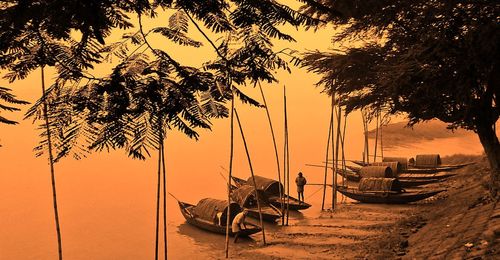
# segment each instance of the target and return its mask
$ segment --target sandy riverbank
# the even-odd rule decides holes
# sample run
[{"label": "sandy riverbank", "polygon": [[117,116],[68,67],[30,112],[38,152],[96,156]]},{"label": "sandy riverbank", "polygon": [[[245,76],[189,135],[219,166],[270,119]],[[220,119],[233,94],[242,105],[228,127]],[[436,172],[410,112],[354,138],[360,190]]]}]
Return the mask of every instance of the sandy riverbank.
[{"label": "sandy riverbank", "polygon": [[261,236],[255,236],[251,239],[244,240],[236,246],[231,245],[231,257],[238,259],[395,259],[399,258],[410,259],[437,258],[437,259],[481,257],[487,259],[494,259],[500,256],[500,206],[489,198],[487,190],[488,170],[485,158],[458,155],[443,159],[445,163],[453,163],[475,161],[475,164],[456,171],[457,175],[444,182],[425,187],[446,188],[447,191],[427,200],[408,205],[374,205],[354,203],[343,204],[334,212],[323,212],[312,218],[294,218],[288,227],[270,227],[267,233],[267,246],[261,246]]}]

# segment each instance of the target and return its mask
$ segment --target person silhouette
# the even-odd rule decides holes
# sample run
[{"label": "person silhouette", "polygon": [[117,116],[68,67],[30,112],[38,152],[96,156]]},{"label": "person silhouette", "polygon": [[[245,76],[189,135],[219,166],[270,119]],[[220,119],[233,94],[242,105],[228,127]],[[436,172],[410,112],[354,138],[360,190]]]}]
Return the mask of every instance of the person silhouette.
[{"label": "person silhouette", "polygon": [[[302,202],[304,202],[304,186],[306,185],[307,181],[305,177],[303,177],[303,173],[299,171],[298,176],[295,181],[296,182],[298,195],[299,203]],[[301,199],[302,196],[302,201]]]}]

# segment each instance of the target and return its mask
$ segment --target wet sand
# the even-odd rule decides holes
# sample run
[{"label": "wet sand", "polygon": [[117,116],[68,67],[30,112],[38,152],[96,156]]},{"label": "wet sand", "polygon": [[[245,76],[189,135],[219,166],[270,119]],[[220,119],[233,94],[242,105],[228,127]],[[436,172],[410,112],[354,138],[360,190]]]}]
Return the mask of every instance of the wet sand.
[{"label": "wet sand", "polygon": [[[486,259],[494,259],[500,256],[500,205],[490,199],[486,187],[488,178],[487,163],[482,157],[460,156],[452,156],[443,160],[452,163],[474,160],[476,164],[457,171],[457,175],[447,181],[426,186],[426,188],[438,187],[447,189],[447,191],[424,201],[405,205],[385,205],[365,204],[349,202],[341,205],[335,212],[323,212],[311,217],[293,217],[287,227],[275,226],[266,231],[267,246],[262,246],[261,235],[255,235],[250,239],[243,240],[236,244],[231,244],[231,257],[237,259],[420,259],[426,258],[437,259],[459,259],[479,257]],[[213,258],[223,258],[222,254]]]}]

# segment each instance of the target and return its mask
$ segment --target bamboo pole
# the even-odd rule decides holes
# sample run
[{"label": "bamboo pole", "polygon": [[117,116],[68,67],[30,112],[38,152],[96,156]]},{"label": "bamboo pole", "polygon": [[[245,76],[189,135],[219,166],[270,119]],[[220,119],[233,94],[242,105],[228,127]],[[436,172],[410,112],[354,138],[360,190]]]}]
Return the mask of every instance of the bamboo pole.
[{"label": "bamboo pole", "polygon": [[[346,171],[346,167],[345,148],[345,141],[347,122],[347,113],[344,113],[344,124],[342,137],[341,142],[342,148],[341,146],[342,152],[342,170],[345,171]],[[344,174],[342,177],[342,185],[345,186],[345,183],[346,179]]]},{"label": "bamboo pole", "polygon": [[157,260],[159,256],[158,257],[159,241],[159,227],[160,223],[159,219],[160,211],[160,203],[161,181],[161,176],[162,154],[162,141],[161,126],[161,122],[160,124],[161,119],[158,119],[158,125],[160,133],[159,132],[158,151],[158,162],[157,183],[157,189],[156,206],[156,210],[155,241],[155,260]]},{"label": "bamboo pole", "polygon": [[284,161],[286,164],[286,181],[287,189],[286,187],[287,192],[286,199],[287,197],[286,206],[286,224],[288,227],[289,213],[289,205],[290,189],[290,185],[289,164],[289,151],[288,132],[288,128],[287,109],[286,90],[286,86],[284,86],[284,121],[285,143],[285,147],[284,145],[285,153]]},{"label": "bamboo pole", "polygon": [[[234,93],[232,87],[231,89],[231,104],[230,127],[230,152],[229,171],[228,175],[229,175],[227,184],[228,194],[228,205],[226,225],[226,234],[225,253],[225,257],[228,258],[229,256],[229,237],[230,215],[231,193],[232,170],[233,166],[234,144]],[[231,86],[231,84],[228,85]]]},{"label": "bamboo pole", "polygon": [[51,134],[49,121],[48,114],[48,104],[46,96],[44,66],[41,66],[41,85],[42,91],[43,111],[45,123],[46,132],[47,136],[47,140],[49,159],[51,178],[52,193],[53,201],[54,215],[56,227],[57,240],[58,244],[58,259],[61,260],[63,259],[62,248],[62,239],[61,235],[59,218],[57,200],[56,185],[54,164],[54,160],[53,156]]},{"label": "bamboo pole", "polygon": [[264,226],[259,196],[256,184],[255,177],[248,148],[244,134],[242,125],[239,117],[237,112],[235,108],[233,108],[237,121],[240,131],[244,146],[248,161],[253,182],[255,195],[256,197],[259,214],[260,226],[261,224],[263,239],[263,245],[266,245],[265,231]]},{"label": "bamboo pole", "polygon": [[[339,100],[337,100],[338,113],[337,116],[337,128],[335,150],[335,161],[334,180],[334,197],[334,204],[333,209],[335,209],[337,202],[337,176],[336,172],[338,169],[339,148],[339,147],[341,131],[341,116],[342,112],[341,108],[339,104]],[[337,97],[340,98],[340,97],[341,96]]]},{"label": "bamboo pole", "polygon": [[[331,108],[333,112],[332,116],[332,120],[331,139],[331,146],[332,160],[334,160],[336,154],[335,153],[335,139],[334,141],[335,135],[335,118],[334,120],[335,114],[335,107],[336,103],[335,99],[336,93],[332,91],[332,108]],[[333,187],[332,192],[332,210],[336,209],[335,208],[336,200],[337,187],[336,186],[336,175],[337,177],[335,166],[333,161],[332,163],[332,183]]]},{"label": "bamboo pole", "polygon": [[362,118],[364,130],[364,139],[365,143],[364,148],[364,155],[366,158],[366,163],[368,164],[370,163],[369,156],[369,152],[368,133],[368,122],[366,114],[362,109],[361,114],[362,112]]},{"label": "bamboo pole", "polygon": [[287,165],[286,156],[287,156],[286,152],[287,146],[286,134],[285,125],[284,128],[284,133],[283,154],[283,182],[284,194],[283,201],[282,220],[282,225],[285,225],[286,213],[286,195],[288,194],[287,190],[287,174],[286,176],[287,170]]},{"label": "bamboo pole", "polygon": [[379,119],[380,114],[381,113],[377,112],[376,123],[376,134],[375,138],[374,153],[373,161],[376,162],[377,155],[378,141],[379,131],[380,117]]},{"label": "bamboo pole", "polygon": [[[167,188],[166,173],[165,152],[164,139],[167,135],[162,135],[161,146],[162,161],[163,177],[163,219],[164,227],[163,231],[164,235],[163,237],[164,243],[164,258],[165,260],[168,258],[167,249],[168,251],[167,234],[167,209],[166,198]],[[162,133],[164,133],[162,129]]]},{"label": "bamboo pole", "polygon": [[380,135],[380,139],[381,153],[381,157],[383,161],[384,155],[383,140],[383,116],[381,120]]},{"label": "bamboo pole", "polygon": [[[284,210],[284,193],[282,190],[281,174],[280,169],[280,165],[277,145],[274,131],[270,114],[266,100],[260,81],[257,81],[258,83],[261,94],[264,104],[266,111],[267,116],[273,142],[274,149],[275,153],[277,168],[277,172],[279,184],[279,192],[280,196],[281,212],[285,211]],[[284,223],[284,219],[282,216],[282,226]]]},{"label": "bamboo pole", "polygon": [[330,143],[330,136],[332,131],[333,125],[333,109],[331,112],[329,127],[328,131],[328,135],[326,151],[325,165],[324,168],[325,169],[324,174],[324,181],[323,194],[322,201],[321,210],[324,210],[324,206],[326,193],[327,182],[328,164],[328,159]]}]

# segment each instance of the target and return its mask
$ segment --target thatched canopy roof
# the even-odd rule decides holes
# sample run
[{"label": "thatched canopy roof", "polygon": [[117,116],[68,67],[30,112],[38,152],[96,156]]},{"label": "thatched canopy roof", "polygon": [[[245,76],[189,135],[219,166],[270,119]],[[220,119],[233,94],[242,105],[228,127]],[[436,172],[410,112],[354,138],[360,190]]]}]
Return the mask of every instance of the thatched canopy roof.
[{"label": "thatched canopy roof", "polygon": [[439,154],[424,154],[420,155],[416,155],[415,162],[415,167],[437,167],[441,165],[441,159]]},{"label": "thatched canopy roof", "polygon": [[[222,212],[223,220],[225,220],[227,215],[228,202],[221,200],[209,198],[204,199],[200,200],[194,209],[195,216],[208,221],[214,221],[218,212]],[[231,202],[230,207],[230,214],[232,218],[243,209],[235,202]]]},{"label": "thatched canopy roof", "polygon": [[[280,185],[281,187],[281,191],[283,191],[283,185],[278,182],[278,181],[264,177],[255,175],[255,179],[257,190],[261,190],[268,194],[275,195],[279,195],[280,193]],[[253,182],[252,177],[249,177],[246,184],[249,185],[253,186]]]},{"label": "thatched canopy roof", "polygon": [[[250,202],[251,203],[255,203],[254,205],[256,205],[256,200],[255,191],[253,186],[247,185],[243,185],[238,188],[233,191],[232,190],[231,196],[232,200],[239,204],[242,207],[249,207]],[[263,191],[259,190],[258,189],[259,195],[259,200],[263,202],[267,201],[266,200],[266,197]]]},{"label": "thatched canopy roof", "polygon": [[398,174],[402,172],[402,167],[400,163],[396,161],[392,162],[376,162],[369,164],[372,166],[385,166],[390,167],[395,178]]},{"label": "thatched canopy roof", "polygon": [[365,166],[360,169],[360,174],[361,178],[394,178],[393,173],[390,167],[386,166]]},{"label": "thatched canopy roof", "polygon": [[405,157],[384,157],[382,161],[385,162],[399,162],[400,166],[401,166],[401,170],[406,170],[408,167],[408,159]]},{"label": "thatched canopy roof", "polygon": [[401,189],[401,185],[397,179],[393,178],[361,178],[360,182],[358,187],[359,191],[386,191],[384,192],[393,191],[400,191]]}]

